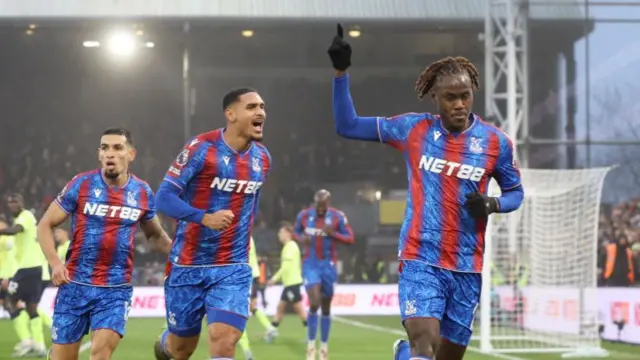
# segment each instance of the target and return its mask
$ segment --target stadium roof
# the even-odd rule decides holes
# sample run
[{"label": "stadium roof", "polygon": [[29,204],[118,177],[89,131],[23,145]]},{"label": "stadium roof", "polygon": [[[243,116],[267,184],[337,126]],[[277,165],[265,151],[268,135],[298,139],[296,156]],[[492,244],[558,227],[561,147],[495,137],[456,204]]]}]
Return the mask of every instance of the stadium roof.
[{"label": "stadium roof", "polygon": [[[8,19],[39,18],[56,18],[60,19],[87,18],[215,18],[223,19],[246,18],[269,20],[284,19],[333,20],[380,20],[401,21],[406,20],[421,21],[428,20],[451,21],[480,21],[484,19],[487,3],[491,0],[215,0],[63,0],[29,1],[0,0],[0,18]],[[584,20],[583,0],[564,0],[546,1],[544,5],[536,5],[537,0],[529,0],[531,18],[538,20]]]}]

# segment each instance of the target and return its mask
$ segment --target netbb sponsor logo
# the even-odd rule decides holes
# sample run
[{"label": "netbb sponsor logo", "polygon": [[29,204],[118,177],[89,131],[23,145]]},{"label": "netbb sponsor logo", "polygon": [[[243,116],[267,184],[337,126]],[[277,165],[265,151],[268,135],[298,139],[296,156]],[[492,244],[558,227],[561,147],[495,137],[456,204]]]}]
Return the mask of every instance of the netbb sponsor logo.
[{"label": "netbb sponsor logo", "polygon": [[141,209],[132,208],[125,206],[119,206],[103,204],[89,203],[89,202],[84,205],[83,213],[87,215],[92,215],[102,217],[113,218],[117,218],[126,220],[137,221],[142,213]]},{"label": "netbb sponsor logo", "polygon": [[235,193],[254,194],[259,190],[263,183],[258,181],[238,180],[236,179],[215,177],[210,187],[222,191]]},{"label": "netbb sponsor logo", "polygon": [[441,159],[433,157],[428,157],[424,154],[419,161],[419,169],[438,174],[442,174],[449,176],[456,177],[460,179],[469,180],[477,182],[481,181],[486,171],[484,168],[469,165]]}]

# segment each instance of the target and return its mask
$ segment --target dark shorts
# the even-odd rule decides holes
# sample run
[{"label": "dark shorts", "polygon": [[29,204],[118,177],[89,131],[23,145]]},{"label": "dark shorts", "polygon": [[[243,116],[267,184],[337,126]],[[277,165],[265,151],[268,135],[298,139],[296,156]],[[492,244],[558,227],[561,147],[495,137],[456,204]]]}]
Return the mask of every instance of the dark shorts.
[{"label": "dark shorts", "polygon": [[301,301],[302,301],[301,291],[300,289],[302,285],[303,284],[298,284],[296,285],[288,286],[284,288],[281,296],[281,301],[287,302],[293,304],[297,303]]},{"label": "dark shorts", "polygon": [[19,269],[9,283],[8,290],[9,295],[15,299],[23,301],[27,304],[35,304],[39,303],[42,291],[42,267],[38,266],[38,267]]}]

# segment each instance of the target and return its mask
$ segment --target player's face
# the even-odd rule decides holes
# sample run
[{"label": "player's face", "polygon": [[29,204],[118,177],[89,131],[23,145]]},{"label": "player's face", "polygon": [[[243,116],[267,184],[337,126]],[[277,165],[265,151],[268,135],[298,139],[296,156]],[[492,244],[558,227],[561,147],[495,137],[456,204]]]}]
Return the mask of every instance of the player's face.
[{"label": "player's face", "polygon": [[254,141],[261,141],[263,138],[263,133],[264,123],[266,119],[265,104],[259,94],[254,92],[244,94],[239,97],[239,100],[227,109],[226,114],[229,121],[236,126],[237,126],[241,134]]},{"label": "player's face", "polygon": [[5,230],[8,226],[4,221],[0,221],[0,230]]},{"label": "player's face", "polygon": [[439,78],[433,97],[437,105],[439,114],[443,120],[445,128],[452,131],[461,131],[465,129],[468,123],[468,118],[473,105],[473,90],[470,77],[466,74],[461,75],[450,75]]},{"label": "player's face", "polygon": [[326,200],[321,200],[316,202],[316,211],[318,215],[322,216],[327,212],[328,206],[328,201]]},{"label": "player's face", "polygon": [[99,151],[99,158],[105,177],[112,179],[116,179],[119,175],[127,172],[129,164],[135,159],[135,150],[127,141],[126,137],[122,135],[117,135],[102,135]]},{"label": "player's face", "polygon": [[279,230],[278,235],[279,240],[282,244],[283,243],[287,241],[290,240],[291,236],[290,235],[289,230],[284,227],[281,227]]},{"label": "player's face", "polygon": [[22,202],[20,199],[16,198],[8,198],[7,203],[8,207],[12,214],[17,214],[22,210],[23,206]]}]

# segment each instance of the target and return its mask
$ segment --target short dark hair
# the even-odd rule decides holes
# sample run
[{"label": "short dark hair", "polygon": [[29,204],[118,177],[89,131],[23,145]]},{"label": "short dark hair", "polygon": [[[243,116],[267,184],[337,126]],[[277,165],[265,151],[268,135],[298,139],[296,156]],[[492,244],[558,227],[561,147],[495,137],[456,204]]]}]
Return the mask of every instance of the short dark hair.
[{"label": "short dark hair", "polygon": [[232,90],[226,94],[223,98],[222,107],[223,107],[223,111],[225,110],[231,105],[238,101],[240,96],[241,96],[248,93],[257,92],[255,89],[244,87],[246,88],[240,88]]},{"label": "short dark hair", "polygon": [[124,128],[120,127],[115,127],[113,128],[109,128],[105,130],[102,134],[103,136],[106,135],[120,135],[125,137],[127,141],[130,145],[133,145],[133,139],[130,131]]},{"label": "short dark hair", "polygon": [[22,202],[23,202],[23,197],[20,193],[16,192],[11,192],[7,194],[6,199],[9,201],[16,200]]}]

